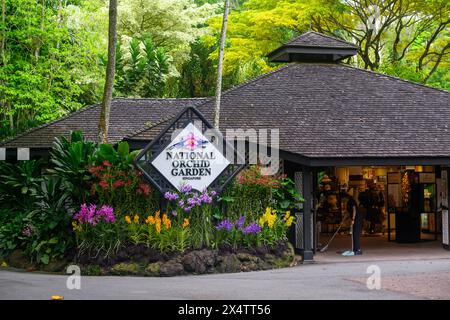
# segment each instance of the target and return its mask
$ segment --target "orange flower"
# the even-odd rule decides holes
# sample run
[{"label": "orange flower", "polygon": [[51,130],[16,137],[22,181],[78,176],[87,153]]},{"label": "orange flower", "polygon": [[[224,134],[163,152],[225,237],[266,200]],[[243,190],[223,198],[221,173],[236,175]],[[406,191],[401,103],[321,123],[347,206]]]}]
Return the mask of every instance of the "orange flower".
[{"label": "orange flower", "polygon": [[139,217],[140,216],[136,215],[134,217],[134,222],[135,224],[139,224]]},{"label": "orange flower", "polygon": [[158,234],[159,233],[161,232],[161,220],[159,219],[157,220],[156,221],[155,227]]},{"label": "orange flower", "polygon": [[155,215],[155,219],[159,219],[160,215],[160,210],[159,210],[157,211],[156,211]]},{"label": "orange flower", "polygon": [[154,217],[150,215],[151,216],[148,216],[146,220],[145,219],[146,224],[152,225],[155,224],[155,219]]},{"label": "orange flower", "polygon": [[189,226],[189,219],[185,218],[183,222],[182,227],[185,228],[188,226]]},{"label": "orange flower", "polygon": [[171,222],[167,215],[168,214],[164,214],[162,220],[163,223],[167,231],[168,230],[169,230],[171,226]]},{"label": "orange flower", "polygon": [[127,224],[131,224],[131,220],[130,216],[126,215],[128,216],[125,216],[125,221]]}]

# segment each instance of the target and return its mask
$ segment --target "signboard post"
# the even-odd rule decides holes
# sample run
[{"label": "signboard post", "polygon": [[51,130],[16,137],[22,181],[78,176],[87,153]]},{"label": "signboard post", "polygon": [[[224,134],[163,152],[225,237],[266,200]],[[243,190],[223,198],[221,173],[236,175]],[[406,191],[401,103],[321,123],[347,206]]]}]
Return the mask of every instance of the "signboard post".
[{"label": "signboard post", "polygon": [[449,210],[442,210],[442,242],[445,249],[450,250],[449,243],[449,231],[450,233],[449,226]]},{"label": "signboard post", "polygon": [[229,144],[218,131],[214,129],[198,110],[192,107],[188,107],[181,112],[149,145],[144,148],[136,158],[135,165],[152,184],[161,192],[175,189],[179,191],[183,185],[188,185],[201,192],[209,188],[219,193],[245,165],[243,159],[237,152],[234,147]]}]

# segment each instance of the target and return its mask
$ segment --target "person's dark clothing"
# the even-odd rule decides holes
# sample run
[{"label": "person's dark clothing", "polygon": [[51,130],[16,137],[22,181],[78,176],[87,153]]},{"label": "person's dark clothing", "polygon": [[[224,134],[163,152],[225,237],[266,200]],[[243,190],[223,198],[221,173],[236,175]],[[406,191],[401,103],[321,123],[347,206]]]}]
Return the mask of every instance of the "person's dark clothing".
[{"label": "person's dark clothing", "polygon": [[347,205],[347,210],[350,214],[351,216],[353,213],[353,208],[357,206],[357,204],[355,200],[354,201],[353,197],[350,197],[347,202],[346,207]]},{"label": "person's dark clothing", "polygon": [[355,219],[352,230],[352,234],[353,250],[355,253],[361,250],[361,240],[360,242],[364,216],[366,215],[366,209],[361,205],[356,208],[356,214]]},{"label": "person's dark clothing", "polygon": [[361,192],[358,197],[358,199],[361,205],[365,207],[366,209],[370,208],[371,204],[371,201],[369,192],[367,190],[362,192]]},{"label": "person's dark clothing", "polygon": [[384,194],[381,190],[378,194],[378,201],[377,205],[380,209],[381,208],[385,206],[385,199]]}]

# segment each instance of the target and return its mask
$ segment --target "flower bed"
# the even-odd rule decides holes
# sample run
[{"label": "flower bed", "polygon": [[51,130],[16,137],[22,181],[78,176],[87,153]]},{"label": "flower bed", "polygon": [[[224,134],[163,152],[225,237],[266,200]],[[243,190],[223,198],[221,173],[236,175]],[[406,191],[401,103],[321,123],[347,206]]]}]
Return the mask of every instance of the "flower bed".
[{"label": "flower bed", "polygon": [[295,218],[291,213],[302,200],[296,191],[291,180],[283,176],[263,176],[259,166],[252,166],[242,172],[221,196],[212,190],[197,191],[188,185],[183,185],[180,192],[168,192],[161,194],[151,188],[133,166],[132,161],[137,152],[129,152],[127,143],[121,143],[115,148],[109,145],[87,142],[80,133],[73,133],[70,141],[64,138],[57,139],[51,154],[50,163],[45,165],[35,161],[23,162],[16,166],[8,164],[0,164],[0,260],[6,260],[11,266],[52,271],[58,270],[69,263],[80,263],[87,274],[129,274],[170,276],[180,274],[248,271],[293,265],[295,261],[292,248],[287,241],[288,230],[293,227]]}]

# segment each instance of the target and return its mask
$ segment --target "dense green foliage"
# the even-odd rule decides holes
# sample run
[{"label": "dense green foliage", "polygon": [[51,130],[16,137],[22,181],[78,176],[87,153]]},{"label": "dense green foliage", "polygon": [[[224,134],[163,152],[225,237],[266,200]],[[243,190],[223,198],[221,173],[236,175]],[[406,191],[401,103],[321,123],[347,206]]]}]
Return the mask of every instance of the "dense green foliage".
[{"label": "dense green foliage", "polygon": [[220,196],[214,191],[199,192],[188,185],[183,185],[180,192],[166,192],[163,196],[147,184],[133,165],[137,151],[130,152],[127,142],[121,142],[115,147],[108,144],[97,144],[86,140],[81,132],[72,132],[69,139],[62,137],[55,139],[48,164],[41,161],[22,161],[15,164],[0,161],[0,257],[7,257],[16,250],[22,252],[34,265],[44,265],[66,258],[73,258],[74,248],[80,257],[110,257],[126,246],[142,246],[166,253],[205,248],[216,249],[224,247],[238,248],[263,246],[270,248],[287,239],[287,231],[295,221],[291,211],[296,211],[302,199],[295,189],[291,180],[281,175],[273,176],[261,175],[261,166],[253,166],[241,172],[225,194]]},{"label": "dense green foliage", "polygon": [[[449,28],[450,4],[444,0],[372,0],[368,1],[326,0],[233,0],[228,26],[224,62],[224,88],[228,88],[278,67],[267,61],[266,54],[291,38],[311,29],[336,36],[359,45],[358,57],[347,61],[359,67],[374,70],[440,88],[450,89],[449,57],[450,53]],[[0,0],[0,140],[93,103],[99,102],[103,88],[106,54],[108,0]],[[142,97],[176,97],[209,96],[213,94],[215,85],[218,43],[221,25],[223,0],[119,0],[118,39],[115,96]]]},{"label": "dense green foliage", "polygon": [[[48,164],[33,160],[20,162],[13,164],[2,161],[0,167],[0,256],[6,256],[14,250],[19,248],[33,263],[42,264],[65,257],[76,243],[72,228],[73,217],[82,203],[96,203],[114,205],[117,212],[133,210],[153,211],[157,204],[155,199],[156,193],[152,193],[150,187],[140,179],[140,175],[135,171],[132,162],[137,152],[130,152],[127,143],[122,142],[115,149],[111,145],[91,143],[85,140],[82,132],[72,132],[69,140],[63,137],[56,138]],[[104,243],[110,241],[104,236],[95,243],[103,246],[102,250],[109,250]],[[115,242],[121,240],[113,233]]]}]

